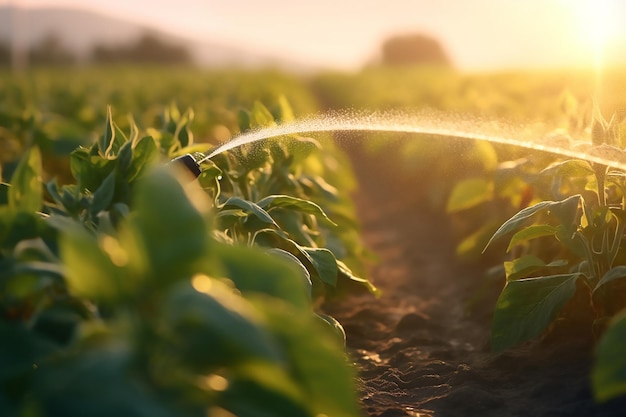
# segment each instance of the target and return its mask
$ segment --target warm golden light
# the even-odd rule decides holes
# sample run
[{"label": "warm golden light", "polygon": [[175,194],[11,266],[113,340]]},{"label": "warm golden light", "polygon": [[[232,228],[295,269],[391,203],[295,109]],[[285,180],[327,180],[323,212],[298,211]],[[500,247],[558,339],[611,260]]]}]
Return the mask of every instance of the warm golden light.
[{"label": "warm golden light", "polygon": [[623,17],[622,12],[622,7],[619,0],[573,0],[568,2],[575,10],[578,16],[579,24],[581,31],[582,40],[591,51],[596,69],[601,68],[607,60],[605,54],[610,44],[618,41],[620,36],[619,19]]},{"label": "warm golden light", "polygon": [[129,260],[128,254],[124,248],[122,248],[118,241],[114,238],[107,235],[101,237],[99,242],[102,249],[108,255],[110,259],[113,264],[119,267],[123,267],[127,265]]},{"label": "warm golden light", "polygon": [[213,286],[213,280],[206,275],[200,273],[193,276],[191,280],[192,285],[195,290],[199,292],[209,294]]}]

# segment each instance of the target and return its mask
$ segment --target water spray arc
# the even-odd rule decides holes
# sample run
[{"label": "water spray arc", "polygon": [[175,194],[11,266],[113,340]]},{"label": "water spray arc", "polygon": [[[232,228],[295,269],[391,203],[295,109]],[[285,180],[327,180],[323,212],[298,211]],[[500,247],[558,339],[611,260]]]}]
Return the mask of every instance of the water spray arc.
[{"label": "water spray arc", "polygon": [[626,152],[618,148],[607,145],[594,146],[586,142],[575,142],[563,135],[556,135],[552,137],[525,129],[513,129],[509,126],[474,119],[454,118],[437,114],[414,115],[379,113],[360,115],[348,113],[339,113],[309,118],[246,132],[215,148],[198,161],[192,155],[186,155],[175,160],[181,162],[197,177],[201,172],[200,164],[225,151],[247,144],[279,136],[310,133],[337,132],[350,132],[409,133],[446,140],[462,139],[484,141],[555,154],[559,156],[585,160],[609,167],[626,170]]}]

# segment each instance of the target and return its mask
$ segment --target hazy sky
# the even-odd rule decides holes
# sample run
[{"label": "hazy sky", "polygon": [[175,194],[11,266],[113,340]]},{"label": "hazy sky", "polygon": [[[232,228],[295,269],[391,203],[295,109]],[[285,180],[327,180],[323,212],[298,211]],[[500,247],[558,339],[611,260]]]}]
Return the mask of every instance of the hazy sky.
[{"label": "hazy sky", "polygon": [[457,66],[469,70],[520,67],[558,67],[591,63],[599,45],[609,43],[609,49],[622,51],[618,56],[626,62],[626,0],[309,0],[150,0],[0,0],[0,4],[12,4],[26,7],[49,6],[74,6],[156,26],[177,34],[237,44],[242,43],[255,50],[288,56],[296,60],[323,66],[347,69],[358,68],[374,56],[382,39],[391,34],[416,31],[431,34],[442,42]]}]

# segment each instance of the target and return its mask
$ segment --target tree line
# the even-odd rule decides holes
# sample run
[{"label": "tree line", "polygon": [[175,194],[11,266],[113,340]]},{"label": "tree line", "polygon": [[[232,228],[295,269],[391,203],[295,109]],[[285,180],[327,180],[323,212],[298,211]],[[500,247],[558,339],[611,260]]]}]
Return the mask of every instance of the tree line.
[{"label": "tree line", "polygon": [[[164,41],[156,35],[146,32],[133,42],[118,45],[98,44],[94,45],[86,59],[87,63],[102,65],[111,64],[125,64],[129,63],[140,64],[181,65],[193,65],[192,55],[186,47]],[[29,65],[36,66],[70,66],[78,64],[81,60],[62,40],[58,35],[51,33],[23,52]],[[8,42],[0,40],[0,66],[6,67],[11,65],[12,51]]]},{"label": "tree line", "polygon": [[[145,33],[132,43],[116,45],[98,44],[93,47],[87,59],[88,63],[99,65],[120,64],[193,65],[193,59],[189,50],[183,46],[167,42],[152,33]],[[379,58],[376,63],[381,65],[392,66],[423,65],[449,68],[453,66],[451,60],[438,40],[430,36],[418,33],[390,36],[381,44]],[[27,51],[26,61],[33,66],[70,66],[79,63],[79,58],[62,41],[56,34],[49,34]],[[0,66],[11,66],[11,49],[9,45],[0,41]]]}]

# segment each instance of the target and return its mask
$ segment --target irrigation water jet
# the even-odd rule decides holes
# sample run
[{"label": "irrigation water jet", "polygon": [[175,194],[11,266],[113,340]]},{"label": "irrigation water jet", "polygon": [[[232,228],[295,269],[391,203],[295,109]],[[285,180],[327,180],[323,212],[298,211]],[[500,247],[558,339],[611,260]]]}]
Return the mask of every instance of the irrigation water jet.
[{"label": "irrigation water jet", "polygon": [[[515,129],[511,126],[497,121],[446,115],[432,112],[413,115],[396,112],[377,112],[366,114],[351,112],[338,112],[318,116],[314,116],[273,126],[248,131],[235,137],[215,148],[198,161],[192,158],[198,169],[201,163],[221,153],[243,145],[275,137],[297,134],[329,132],[374,132],[409,133],[446,139],[458,139],[479,140],[549,153],[565,157],[580,159],[618,169],[626,170],[626,151],[610,145],[595,146],[586,141],[574,141],[564,134],[549,135],[532,126]],[[193,173],[197,172],[196,168],[187,166]],[[187,165],[190,161],[182,161]]]}]

